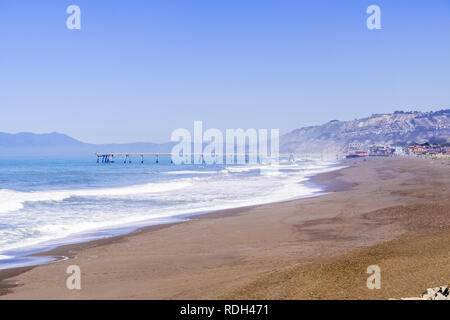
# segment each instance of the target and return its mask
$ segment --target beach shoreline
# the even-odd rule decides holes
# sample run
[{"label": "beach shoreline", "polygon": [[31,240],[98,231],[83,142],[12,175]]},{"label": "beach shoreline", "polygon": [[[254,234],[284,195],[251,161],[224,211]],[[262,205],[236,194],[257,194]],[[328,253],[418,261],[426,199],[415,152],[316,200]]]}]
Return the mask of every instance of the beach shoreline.
[{"label": "beach shoreline", "polygon": [[[282,200],[274,200],[271,202],[258,203],[250,205],[246,205],[223,209],[213,209],[189,213],[185,213],[172,216],[166,222],[155,222],[151,219],[141,221],[128,225],[119,226],[89,231],[84,234],[84,238],[81,234],[76,234],[65,238],[57,239],[60,243],[47,244],[40,244],[41,248],[27,248],[29,253],[14,257],[17,259],[29,259],[29,261],[21,263],[22,265],[8,267],[0,270],[0,282],[3,277],[2,274],[16,273],[20,270],[26,270],[42,264],[54,263],[71,258],[71,254],[74,250],[78,250],[107,243],[109,240],[114,241],[122,236],[140,232],[157,230],[163,227],[185,222],[193,219],[213,217],[213,214],[220,215],[225,214],[229,215],[236,210],[240,211],[244,210],[248,210],[255,207],[272,203],[287,202],[306,198],[319,196],[331,190],[332,186],[326,185],[328,179],[317,180],[321,183],[314,183],[316,177],[326,173],[337,171],[343,167],[338,161],[324,169],[319,173],[314,173],[305,176],[306,181],[302,181],[301,184],[315,190],[308,195]],[[319,187],[320,191],[316,191]]]},{"label": "beach shoreline", "polygon": [[[3,249],[4,256],[0,255],[0,270],[27,267],[56,262],[62,260],[67,259],[67,255],[58,253],[66,252],[65,248],[78,247],[82,243],[88,243],[132,233],[142,228],[152,227],[160,225],[170,225],[175,223],[186,222],[194,217],[216,212],[222,212],[226,210],[243,209],[266,204],[294,200],[321,195],[326,186],[318,186],[310,181],[316,174],[339,170],[342,166],[337,162],[330,162],[311,170],[306,170],[306,174],[291,179],[290,184],[303,187],[305,190],[300,190],[296,193],[290,190],[281,195],[277,193],[268,197],[258,197],[258,193],[253,193],[253,197],[248,196],[240,201],[221,204],[213,203],[201,206],[193,210],[188,207],[183,207],[173,212],[162,207],[157,209],[143,206],[138,212],[142,212],[140,219],[125,221],[118,223],[113,223],[109,220],[104,220],[103,226],[92,227],[70,232],[59,230],[60,234],[53,235],[53,239],[47,235],[47,239],[40,242],[35,240],[35,244],[28,244],[16,243],[16,248],[10,246],[10,251]],[[76,223],[66,223],[72,220],[68,214],[60,224],[62,226],[71,226]],[[198,171],[172,171],[171,174],[192,173]],[[246,171],[251,170],[252,166],[236,169]],[[66,193],[71,192],[76,195],[76,191],[63,190],[59,193]],[[206,172],[199,169],[198,173],[219,173],[214,171]],[[100,189],[99,192],[106,192],[117,189]],[[46,221],[42,221],[44,229],[51,226],[45,225]],[[90,194],[97,189],[86,189]],[[154,218],[162,214],[163,218]],[[207,185],[202,189],[207,191]],[[56,197],[56,202],[62,200]],[[105,212],[105,217],[111,212]],[[32,214],[29,219],[34,219]],[[17,229],[18,234],[22,229]],[[45,198],[50,196],[46,193]],[[157,198],[152,201],[159,201]],[[183,202],[184,199],[177,199]],[[64,206],[62,201],[60,206]],[[120,206],[115,209],[120,210]],[[27,230],[23,232],[33,232]],[[123,188],[131,188],[134,186]]]},{"label": "beach shoreline", "polygon": [[312,194],[308,196],[299,198],[273,202],[219,210],[214,210],[206,212],[183,215],[180,215],[186,219],[179,219],[181,221],[138,226],[132,229],[134,230],[128,232],[124,231],[116,235],[108,236],[93,240],[79,241],[66,244],[56,245],[54,248],[43,250],[23,257],[41,257],[48,258],[49,262],[37,263],[25,266],[15,267],[4,269],[0,269],[0,295],[5,294],[10,286],[2,284],[7,279],[32,269],[38,266],[62,261],[73,258],[76,252],[90,248],[105,245],[119,241],[127,236],[131,236],[145,232],[150,232],[170,227],[177,224],[199,219],[210,219],[219,217],[225,215],[228,217],[257,207],[275,203],[279,203],[295,201],[306,198],[317,197],[329,192],[335,192],[343,189],[349,187],[341,182],[336,182],[331,178],[338,175],[338,171],[343,167],[339,162],[327,168],[327,171],[305,177],[309,180],[301,183],[315,188],[320,187],[321,191]]},{"label": "beach shoreline", "polygon": [[[329,259],[358,250],[402,239],[406,231],[402,221],[392,225],[379,220],[365,217],[368,213],[400,206],[418,206],[437,201],[443,202],[448,194],[448,164],[435,161],[418,159],[391,159],[352,160],[346,161],[347,168],[319,174],[311,178],[310,183],[326,187],[322,196],[216,211],[190,217],[189,221],[144,227],[130,233],[108,238],[63,246],[37,255],[65,256],[70,259],[48,264],[0,271],[0,299],[33,299],[37,298],[52,299],[98,299],[107,298],[141,299],[152,298],[161,299],[236,298],[301,298],[301,296],[283,296],[279,283],[274,293],[268,296],[261,292],[261,286],[252,290],[254,296],[247,294],[245,288],[253,286],[269,274],[285,271],[287,266],[291,268],[313,264],[320,259]],[[77,293],[65,289],[65,268],[71,264],[78,264],[91,283]],[[412,180],[417,179],[414,169],[433,178],[427,183],[439,184],[443,189],[421,194]],[[380,193],[379,201],[370,198],[374,190]],[[123,290],[113,289],[118,280],[124,285]],[[201,279],[201,285],[195,285],[190,278]],[[167,253],[158,244],[163,245],[166,239]],[[102,276],[98,276],[100,268],[107,270]],[[237,255],[232,249],[234,245],[239,248]],[[215,285],[217,290],[203,290]],[[348,205],[352,208],[349,213],[344,210]],[[116,273],[120,274],[119,279],[111,277]],[[367,229],[368,222],[374,230]],[[49,284],[42,288],[38,286],[45,283]],[[338,231],[329,229],[334,225]],[[104,288],[111,288],[106,294]],[[135,290],[137,280],[139,289]]]}]

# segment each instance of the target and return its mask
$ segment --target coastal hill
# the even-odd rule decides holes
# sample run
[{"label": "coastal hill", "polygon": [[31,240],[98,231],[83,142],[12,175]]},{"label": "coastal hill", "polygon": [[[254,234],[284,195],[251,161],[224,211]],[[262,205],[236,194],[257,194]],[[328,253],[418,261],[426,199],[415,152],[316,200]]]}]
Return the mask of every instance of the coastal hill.
[{"label": "coastal hill", "polygon": [[342,121],[334,120],[319,126],[313,126],[297,129],[282,136],[280,143],[280,151],[285,152],[303,153],[306,152],[319,152],[336,153],[343,152],[350,143],[359,143],[363,145],[381,144],[385,145],[404,146],[410,143],[422,143],[426,142],[441,143],[448,143],[450,140],[450,109],[433,112],[407,112],[399,111],[389,114],[375,114],[369,117],[350,121]]}]

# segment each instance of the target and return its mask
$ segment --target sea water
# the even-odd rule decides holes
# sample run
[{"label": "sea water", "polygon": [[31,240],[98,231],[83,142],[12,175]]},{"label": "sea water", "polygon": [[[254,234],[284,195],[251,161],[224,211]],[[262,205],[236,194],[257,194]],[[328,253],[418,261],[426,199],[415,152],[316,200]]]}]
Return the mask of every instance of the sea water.
[{"label": "sea water", "polygon": [[146,158],[142,164],[140,158],[125,164],[119,159],[114,163],[98,163],[92,158],[72,160],[26,159],[0,159],[0,269],[49,262],[52,257],[29,257],[29,255],[70,243],[86,241],[126,233],[143,226],[183,221],[194,215],[213,211],[311,196],[322,192],[321,188],[308,183],[308,178],[317,173],[336,169],[336,162],[317,159],[290,161],[283,158],[279,164],[237,165],[173,165],[168,159],[160,158],[157,164],[156,159]]}]

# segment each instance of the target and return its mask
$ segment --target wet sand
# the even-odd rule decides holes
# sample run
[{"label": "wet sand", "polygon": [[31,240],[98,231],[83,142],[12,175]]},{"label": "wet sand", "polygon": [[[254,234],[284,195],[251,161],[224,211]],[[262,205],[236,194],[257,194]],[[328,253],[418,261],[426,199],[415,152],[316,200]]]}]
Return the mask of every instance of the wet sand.
[{"label": "wet sand", "polygon": [[[347,160],[348,169],[318,175],[313,179],[314,183],[328,186],[328,194],[311,198],[216,212],[196,217],[187,222],[144,228],[128,235],[62,247],[45,254],[71,257],[65,261],[29,268],[0,271],[0,299],[217,299],[380,299],[418,296],[425,288],[448,284],[450,280],[450,162],[445,160],[371,158],[367,160]],[[369,265],[379,265],[382,273],[382,286],[380,290],[368,290],[366,286],[366,270]],[[81,269],[82,290],[67,290],[66,285],[68,265],[78,265]]]}]

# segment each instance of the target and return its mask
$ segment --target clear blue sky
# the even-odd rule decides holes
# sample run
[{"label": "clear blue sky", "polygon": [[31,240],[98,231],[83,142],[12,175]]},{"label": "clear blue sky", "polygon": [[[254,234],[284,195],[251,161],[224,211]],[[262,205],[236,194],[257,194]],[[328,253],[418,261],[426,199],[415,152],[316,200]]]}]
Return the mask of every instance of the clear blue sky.
[{"label": "clear blue sky", "polygon": [[[404,109],[433,110],[450,107],[450,0],[339,1],[229,0],[128,1],[72,0],[0,0],[0,132],[63,132],[83,141],[95,143],[145,141],[167,142],[173,129],[183,127],[191,129],[194,120],[204,120],[204,128],[278,128],[284,133],[301,126],[320,124],[333,119],[347,120],[372,114]],[[371,3],[381,6],[382,30],[367,30],[366,25],[366,9]],[[72,4],[80,6],[82,13],[82,30],[66,29],[66,7]]]}]

